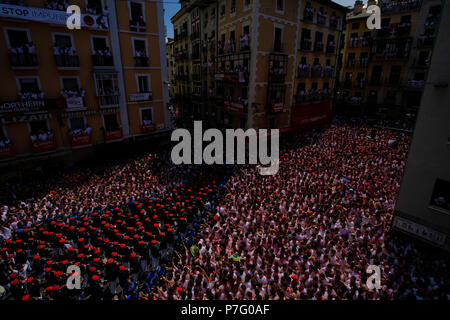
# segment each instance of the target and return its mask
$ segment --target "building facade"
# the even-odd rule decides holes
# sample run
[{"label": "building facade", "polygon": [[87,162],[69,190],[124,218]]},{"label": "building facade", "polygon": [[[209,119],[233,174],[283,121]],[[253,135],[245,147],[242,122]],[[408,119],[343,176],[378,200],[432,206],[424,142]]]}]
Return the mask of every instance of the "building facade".
[{"label": "building facade", "polygon": [[[176,65],[179,79],[183,82],[177,82],[178,104],[183,106],[184,120],[204,120],[211,126],[222,128],[279,128],[285,130],[297,129],[329,121],[331,117],[331,96],[328,91],[333,88],[336,71],[335,67],[338,50],[338,42],[346,9],[332,1],[320,0],[309,2],[302,1],[238,0],[220,1],[181,1],[183,7],[172,19],[176,39],[179,34],[179,58]],[[308,37],[306,29],[310,31],[309,36],[316,46],[307,48],[301,45],[301,39]],[[301,64],[314,66],[314,72],[306,75],[298,72]],[[185,32],[189,34],[190,43],[184,43]]]},{"label": "building facade", "polygon": [[448,40],[448,31],[450,27],[450,1],[445,1],[440,10],[441,24],[438,32],[433,34],[435,46],[424,88],[423,95],[418,114],[416,124],[398,200],[396,204],[393,228],[401,231],[442,248],[450,250],[450,128],[449,124],[450,114],[449,104],[450,100],[450,66],[449,62],[450,44]]},{"label": "building facade", "polygon": [[[2,142],[0,157],[3,164],[23,159],[49,158],[63,156],[76,158],[97,145],[131,139],[140,139],[164,130],[169,126],[165,108],[168,101],[167,74],[162,4],[149,1],[79,0],[69,1],[81,9],[81,29],[67,29],[65,7],[57,2],[37,0],[0,3],[0,51],[3,58],[0,63],[1,74],[0,79],[0,115]],[[22,13],[34,11],[42,13],[27,15]]]},{"label": "building facade", "polygon": [[[347,15],[345,33],[345,44],[343,52],[343,68],[341,69],[338,107],[349,113],[370,116],[380,116],[386,118],[415,118],[422,93],[434,42],[434,38],[439,26],[439,18],[442,0],[421,0],[381,2],[377,3],[381,7],[381,30],[369,30],[366,26],[367,14],[362,1],[357,0],[353,9]],[[377,4],[375,1],[368,1],[367,5]]]}]

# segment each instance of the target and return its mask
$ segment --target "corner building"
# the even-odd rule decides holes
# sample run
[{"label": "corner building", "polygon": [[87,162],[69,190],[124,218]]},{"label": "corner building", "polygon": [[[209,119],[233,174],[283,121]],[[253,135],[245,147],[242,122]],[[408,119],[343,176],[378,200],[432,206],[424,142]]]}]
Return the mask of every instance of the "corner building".
[{"label": "corner building", "polygon": [[[163,13],[162,4],[149,1],[77,0],[69,1],[71,5],[78,5],[81,10],[81,29],[67,29],[65,8],[43,0],[27,0],[14,3],[0,2],[0,53],[3,58],[0,62],[0,126],[0,167],[24,162],[37,163],[52,159],[79,160],[92,154],[96,146],[105,146],[109,143],[141,139],[145,139],[168,129],[166,106],[168,101],[166,56],[165,51]],[[47,15],[37,15],[40,9]]]}]

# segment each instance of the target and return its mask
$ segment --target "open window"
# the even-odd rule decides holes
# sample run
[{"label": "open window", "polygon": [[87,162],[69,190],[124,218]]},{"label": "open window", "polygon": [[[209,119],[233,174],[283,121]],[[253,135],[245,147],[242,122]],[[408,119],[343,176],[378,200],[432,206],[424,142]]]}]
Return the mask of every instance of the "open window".
[{"label": "open window", "polygon": [[37,100],[41,100],[45,98],[45,96],[41,89],[38,77],[19,77],[17,80],[19,92],[19,95],[22,101]]},{"label": "open window", "polygon": [[144,39],[133,39],[133,43],[134,57],[135,66],[140,67],[147,67],[149,64],[149,62],[147,50],[147,41]]},{"label": "open window", "polygon": [[117,118],[117,114],[106,114],[103,116],[104,118],[105,131],[115,131],[120,129],[120,126]]},{"label": "open window", "polygon": [[277,52],[282,52],[283,48],[282,47],[282,28],[275,27],[274,34],[274,51]]},{"label": "open window", "polygon": [[9,51],[8,54],[11,66],[14,67],[34,67],[38,65],[35,45],[32,43],[29,31],[28,29],[10,28],[5,28],[6,34],[6,38]]},{"label": "open window", "polygon": [[34,142],[39,142],[50,141],[54,139],[54,135],[48,124],[48,120],[37,120],[35,121],[30,121],[29,123],[29,127],[30,137],[33,143]]},{"label": "open window", "polygon": [[144,2],[131,1],[129,2],[130,18],[130,29],[133,31],[146,31],[145,15],[145,11]]},{"label": "open window", "polygon": [[94,14],[99,15],[97,14],[102,14],[103,11],[102,0],[86,0],[86,12],[90,14]]},{"label": "open window", "polygon": [[284,0],[275,0],[276,2],[276,9],[277,13],[284,13]]},{"label": "open window", "polygon": [[150,91],[150,75],[139,75],[137,76],[138,92],[141,93],[149,93]]},{"label": "open window", "polygon": [[118,78],[116,73],[95,73],[96,92],[101,106],[105,106],[118,105],[118,98],[119,94],[118,83]]},{"label": "open window", "polygon": [[450,182],[442,179],[437,179],[435,183],[432,195],[429,203],[431,207],[440,209],[449,214],[450,214]]}]

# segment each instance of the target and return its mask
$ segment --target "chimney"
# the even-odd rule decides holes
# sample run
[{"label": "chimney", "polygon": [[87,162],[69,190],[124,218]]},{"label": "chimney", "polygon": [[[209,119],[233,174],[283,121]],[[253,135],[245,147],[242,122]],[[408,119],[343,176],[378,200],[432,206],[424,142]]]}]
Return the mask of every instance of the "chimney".
[{"label": "chimney", "polygon": [[362,13],[363,7],[363,1],[361,0],[356,0],[355,3],[354,7],[353,12],[355,15]]}]

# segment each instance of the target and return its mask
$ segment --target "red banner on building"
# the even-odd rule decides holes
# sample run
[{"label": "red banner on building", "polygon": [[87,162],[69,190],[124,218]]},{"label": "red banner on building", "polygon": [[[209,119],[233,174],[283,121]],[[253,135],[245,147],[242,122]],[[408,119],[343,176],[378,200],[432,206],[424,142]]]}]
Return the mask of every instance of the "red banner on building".
[{"label": "red banner on building", "polygon": [[331,105],[331,101],[323,101],[319,102],[312,102],[308,103],[296,104],[292,106],[292,130],[296,132],[306,131],[317,126],[326,124],[330,122],[332,117]]},{"label": "red banner on building", "polygon": [[116,130],[110,131],[106,131],[106,140],[108,141],[121,139],[122,137],[122,130],[120,129]]},{"label": "red banner on building", "polygon": [[279,102],[277,103],[272,103],[271,106],[271,112],[277,113],[275,112],[280,112],[282,111],[284,106],[283,102]]},{"label": "red banner on building", "polygon": [[4,147],[0,147],[0,159],[5,159],[14,157],[14,153],[11,146],[6,146]]},{"label": "red banner on building", "polygon": [[39,153],[42,152],[51,151],[56,149],[56,144],[55,140],[48,140],[46,141],[38,141],[32,142],[32,148],[33,152]]},{"label": "red banner on building", "polygon": [[91,144],[92,143],[92,139],[90,134],[85,134],[81,135],[73,135],[71,138],[71,143],[72,147],[78,146]]},{"label": "red banner on building", "polygon": [[156,128],[155,124],[148,124],[146,125],[142,125],[141,128],[143,133],[145,133],[152,132],[156,130]]}]

